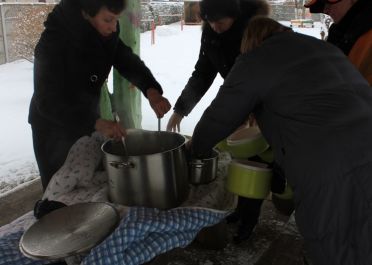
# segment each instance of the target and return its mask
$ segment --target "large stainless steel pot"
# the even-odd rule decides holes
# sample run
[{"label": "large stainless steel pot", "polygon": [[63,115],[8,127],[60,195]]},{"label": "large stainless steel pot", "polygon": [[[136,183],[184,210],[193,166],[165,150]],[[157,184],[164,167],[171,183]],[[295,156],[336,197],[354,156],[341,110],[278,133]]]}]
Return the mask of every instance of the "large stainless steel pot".
[{"label": "large stainless steel pot", "polygon": [[160,131],[159,132],[153,131],[137,130],[128,130],[127,138],[125,138],[127,157],[125,153],[122,143],[111,140],[106,141],[102,146],[105,158],[105,165],[108,173],[109,183],[109,195],[112,202],[130,206],[140,206],[153,207],[163,209],[167,209],[179,206],[187,197],[189,189],[188,178],[188,173],[185,152],[185,137],[176,133]]}]

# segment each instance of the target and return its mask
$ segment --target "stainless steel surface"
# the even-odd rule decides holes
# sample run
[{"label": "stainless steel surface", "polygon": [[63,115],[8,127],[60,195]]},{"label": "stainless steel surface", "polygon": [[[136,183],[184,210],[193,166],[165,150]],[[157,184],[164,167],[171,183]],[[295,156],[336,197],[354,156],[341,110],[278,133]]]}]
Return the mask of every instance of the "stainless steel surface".
[{"label": "stainless steel surface", "polygon": [[33,259],[56,259],[63,258],[84,253],[98,244],[115,229],[119,222],[119,215],[115,208],[106,203],[99,203],[94,202],[90,203],[81,203],[58,209],[46,215],[35,223],[25,232],[20,241],[20,250],[26,256]]},{"label": "stainless steel surface", "polygon": [[161,118],[158,118],[158,131],[161,131]]},{"label": "stainless steel surface", "polygon": [[163,209],[173,208],[179,206],[187,197],[189,189],[188,180],[188,173],[185,152],[185,137],[177,133],[162,131],[149,131],[132,129],[127,131],[126,144],[128,155],[128,162],[124,158],[122,144],[110,140],[106,141],[101,147],[105,155],[105,163],[109,179],[109,193],[111,201],[121,204],[131,206],[140,206],[153,207]]},{"label": "stainless steel surface", "polygon": [[122,136],[121,139],[121,141],[123,145],[123,153],[124,155],[127,159],[128,161],[128,157],[126,145],[124,136]]},{"label": "stainless steel surface", "polygon": [[217,172],[218,162],[218,158],[219,152],[214,149],[210,158],[202,159],[192,159],[189,163],[189,179],[190,183],[195,184],[204,184],[208,183],[212,181],[216,178]]}]

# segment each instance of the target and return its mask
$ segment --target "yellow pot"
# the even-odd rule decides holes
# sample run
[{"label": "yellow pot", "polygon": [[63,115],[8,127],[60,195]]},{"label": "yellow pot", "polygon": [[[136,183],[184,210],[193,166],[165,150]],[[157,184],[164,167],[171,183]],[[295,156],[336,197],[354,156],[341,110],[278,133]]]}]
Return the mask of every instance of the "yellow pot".
[{"label": "yellow pot", "polygon": [[265,199],[270,192],[272,172],[265,163],[260,163],[247,160],[233,160],[230,164],[228,169],[227,188],[231,192],[244,197],[259,199]]},{"label": "yellow pot", "polygon": [[216,146],[215,146],[218,150],[223,151],[229,151],[229,148],[228,148],[226,139],[223,140],[216,144]]},{"label": "yellow pot", "polygon": [[262,159],[262,160],[268,163],[272,163],[274,160],[274,156],[273,151],[271,147],[268,148],[268,149],[263,152],[257,155]]},{"label": "yellow pot", "polygon": [[255,156],[265,151],[269,146],[268,144],[262,135],[258,127],[249,127],[238,130],[231,135],[227,139],[227,146],[228,150],[234,158],[243,158],[243,159]]},{"label": "yellow pot", "polygon": [[293,191],[291,187],[287,184],[283,193],[282,194],[274,193],[272,194],[279,198],[285,200],[291,200],[293,197]]}]

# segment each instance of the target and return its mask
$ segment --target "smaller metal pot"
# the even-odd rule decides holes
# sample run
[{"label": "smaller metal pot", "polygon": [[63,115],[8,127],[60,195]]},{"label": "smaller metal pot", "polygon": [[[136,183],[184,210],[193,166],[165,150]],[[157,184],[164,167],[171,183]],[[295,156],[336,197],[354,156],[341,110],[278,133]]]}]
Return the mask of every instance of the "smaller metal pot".
[{"label": "smaller metal pot", "polygon": [[211,182],[215,179],[217,175],[218,161],[219,152],[216,150],[214,148],[211,157],[202,159],[193,159],[189,162],[188,166],[189,170],[189,182],[193,184],[206,184]]}]

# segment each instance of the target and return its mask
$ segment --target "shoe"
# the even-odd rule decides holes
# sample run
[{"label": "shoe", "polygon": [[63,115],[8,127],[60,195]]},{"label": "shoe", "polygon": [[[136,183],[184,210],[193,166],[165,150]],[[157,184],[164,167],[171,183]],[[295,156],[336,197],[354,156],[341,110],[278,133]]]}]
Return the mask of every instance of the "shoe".
[{"label": "shoe", "polygon": [[303,261],[305,265],[313,265],[313,264],[306,253],[303,255]]},{"label": "shoe", "polygon": [[286,186],[286,178],[283,170],[277,163],[273,162],[271,166],[272,168],[271,188],[271,190],[273,193],[282,194],[284,193]]},{"label": "shoe", "polygon": [[52,201],[54,200],[49,201],[48,199],[43,199],[45,200],[38,200],[35,205],[34,208],[34,216],[38,219],[42,218],[45,215],[53,211],[63,207],[66,207],[67,205],[61,202],[57,201]]},{"label": "shoe", "polygon": [[252,234],[253,231],[255,227],[255,225],[252,226],[251,224],[247,225],[248,224],[241,224],[238,228],[237,232],[234,236],[233,239],[235,244],[239,244],[249,239]]}]

